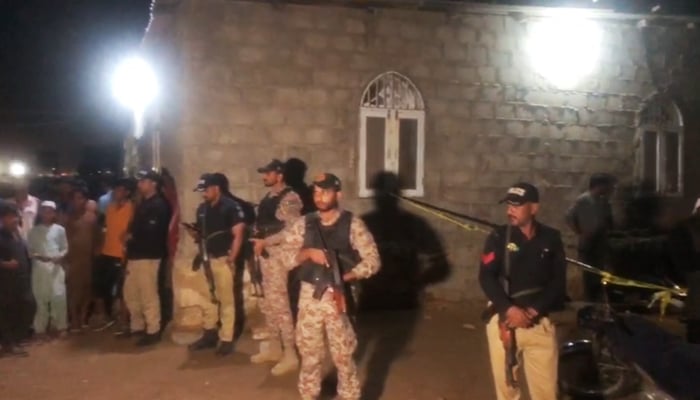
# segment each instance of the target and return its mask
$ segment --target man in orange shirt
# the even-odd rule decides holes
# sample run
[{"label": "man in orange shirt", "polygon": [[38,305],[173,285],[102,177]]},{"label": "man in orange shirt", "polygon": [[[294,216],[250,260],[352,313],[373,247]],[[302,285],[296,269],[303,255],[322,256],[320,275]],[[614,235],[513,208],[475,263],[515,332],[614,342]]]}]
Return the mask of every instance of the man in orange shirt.
[{"label": "man in orange shirt", "polygon": [[114,301],[121,298],[120,290],[123,272],[125,238],[134,210],[130,197],[132,192],[131,183],[128,179],[121,179],[115,183],[112,192],[112,200],[106,209],[105,216],[104,239],[101,252],[94,269],[93,276],[94,293],[98,312],[102,314],[103,320],[95,330],[100,331],[108,328],[115,323],[115,317],[112,310]]}]

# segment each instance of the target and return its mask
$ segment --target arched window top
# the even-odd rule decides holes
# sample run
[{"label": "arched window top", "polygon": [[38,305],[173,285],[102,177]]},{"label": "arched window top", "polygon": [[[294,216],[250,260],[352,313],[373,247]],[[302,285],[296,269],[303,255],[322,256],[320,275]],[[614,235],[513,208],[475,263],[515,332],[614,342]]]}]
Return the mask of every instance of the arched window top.
[{"label": "arched window top", "polygon": [[424,110],[424,103],[421,94],[412,81],[398,72],[390,71],[382,74],[373,79],[367,86],[362,96],[361,107],[383,109],[406,110]]},{"label": "arched window top", "polygon": [[681,133],[683,126],[683,119],[679,107],[671,100],[663,96],[656,94],[647,100],[639,114],[639,127],[653,127],[657,129],[661,129],[667,132],[676,132]]},{"label": "arched window top", "polygon": [[647,99],[638,115],[638,127],[640,143],[637,173],[643,181],[654,185],[658,194],[677,196],[683,194],[684,173],[683,164],[684,154],[683,119],[679,107],[666,95],[657,93]]}]

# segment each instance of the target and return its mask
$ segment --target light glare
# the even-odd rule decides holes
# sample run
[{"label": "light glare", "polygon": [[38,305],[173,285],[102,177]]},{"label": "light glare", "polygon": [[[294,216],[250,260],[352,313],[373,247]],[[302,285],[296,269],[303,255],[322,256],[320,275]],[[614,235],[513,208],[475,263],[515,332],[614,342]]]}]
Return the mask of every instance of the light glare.
[{"label": "light glare", "polygon": [[138,57],[132,57],[123,61],[117,68],[114,74],[112,84],[112,88],[114,95],[119,102],[136,113],[142,113],[145,109],[156,97],[158,93],[158,85],[155,73],[146,61]]},{"label": "light glare", "polygon": [[14,161],[10,163],[9,168],[9,172],[11,176],[16,178],[23,177],[27,172],[27,168],[25,164],[21,162],[17,161]]},{"label": "light glare", "polygon": [[535,22],[531,27],[527,46],[534,70],[558,87],[564,89],[570,89],[577,85],[580,80],[594,71],[598,64],[602,35],[600,27],[593,21],[583,18],[572,16],[560,16]]}]

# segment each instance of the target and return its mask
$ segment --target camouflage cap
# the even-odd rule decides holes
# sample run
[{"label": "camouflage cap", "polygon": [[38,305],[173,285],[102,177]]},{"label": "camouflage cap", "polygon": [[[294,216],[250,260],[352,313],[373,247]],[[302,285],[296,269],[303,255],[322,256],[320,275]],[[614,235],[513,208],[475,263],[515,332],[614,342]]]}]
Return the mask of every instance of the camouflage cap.
[{"label": "camouflage cap", "polygon": [[342,186],[339,178],[333,174],[329,173],[323,173],[317,176],[316,176],[312,183],[313,185],[318,187],[322,189],[331,189],[337,191],[341,191]]}]

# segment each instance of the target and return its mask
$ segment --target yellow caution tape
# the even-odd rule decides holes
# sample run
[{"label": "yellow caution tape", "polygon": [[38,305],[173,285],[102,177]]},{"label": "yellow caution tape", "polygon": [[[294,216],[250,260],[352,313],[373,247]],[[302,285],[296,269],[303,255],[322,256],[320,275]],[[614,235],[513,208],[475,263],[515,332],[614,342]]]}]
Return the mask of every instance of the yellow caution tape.
[{"label": "yellow caution tape", "polygon": [[[672,303],[672,296],[674,295],[683,297],[687,295],[687,290],[679,287],[669,287],[620,277],[577,260],[566,258],[566,261],[580,268],[585,272],[595,274],[601,276],[601,282],[605,285],[610,284],[618,286],[634,287],[656,291],[648,307],[650,308],[658,301],[659,303],[661,316],[664,316],[667,306]],[[489,234],[490,231],[476,225],[466,223],[454,217],[448,216],[447,214],[399,196],[393,196],[403,200],[411,206],[424,212],[456,225],[467,231],[476,231]]]}]

